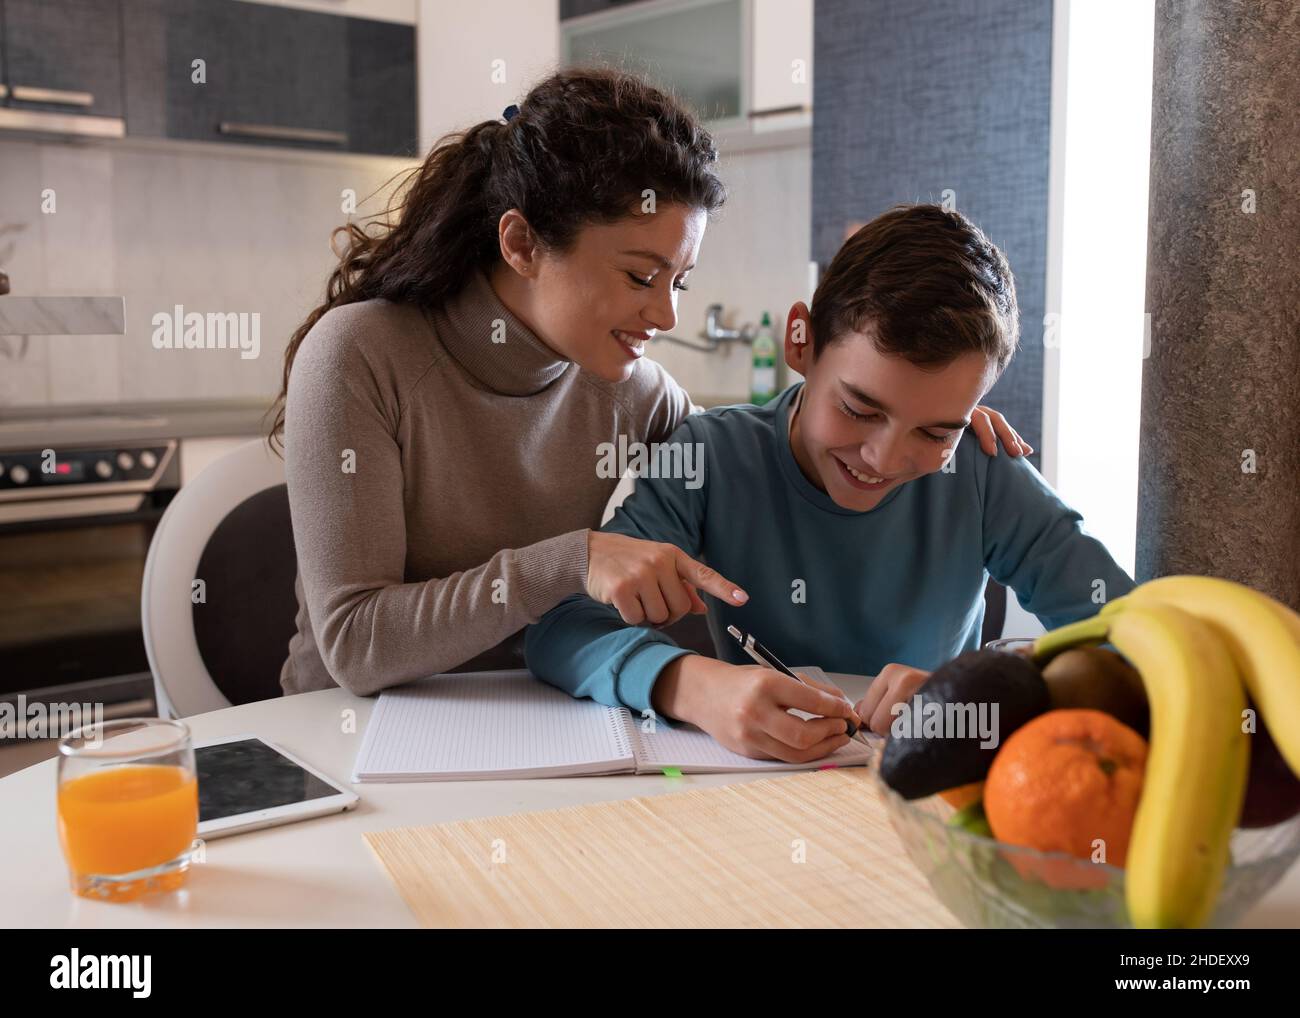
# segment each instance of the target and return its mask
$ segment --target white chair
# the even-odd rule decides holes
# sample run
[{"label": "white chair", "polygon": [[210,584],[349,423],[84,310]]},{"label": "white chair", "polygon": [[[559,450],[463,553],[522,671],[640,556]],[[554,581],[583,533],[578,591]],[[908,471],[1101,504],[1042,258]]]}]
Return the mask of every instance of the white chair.
[{"label": "white chair", "polygon": [[[296,600],[293,589],[296,567],[283,464],[262,439],[251,440],[210,465],[180,489],[157,526],[146,561],[142,587],[142,628],[160,716],[180,718],[280,695],[279,671],[295,628]],[[193,596],[199,580],[202,597]]]}]

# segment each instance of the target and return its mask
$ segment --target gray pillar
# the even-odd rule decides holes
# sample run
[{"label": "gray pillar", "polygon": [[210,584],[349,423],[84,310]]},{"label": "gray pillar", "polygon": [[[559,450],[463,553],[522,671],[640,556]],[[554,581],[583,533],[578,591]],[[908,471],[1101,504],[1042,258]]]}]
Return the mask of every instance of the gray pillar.
[{"label": "gray pillar", "polygon": [[[1151,314],[1151,348],[1143,368],[1136,579],[1178,573],[1215,575],[1247,583],[1300,610],[1300,192],[1300,7],[1290,0],[1158,0],[1156,8],[1146,309]],[[1105,269],[1098,265],[1098,299],[1105,300]]]}]

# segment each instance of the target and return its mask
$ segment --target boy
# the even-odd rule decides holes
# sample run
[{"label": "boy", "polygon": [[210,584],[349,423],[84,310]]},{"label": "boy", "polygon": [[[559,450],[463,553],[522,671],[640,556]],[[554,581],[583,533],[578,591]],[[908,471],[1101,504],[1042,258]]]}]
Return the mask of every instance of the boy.
[{"label": "boy", "polygon": [[[972,412],[1015,353],[1019,314],[1010,269],[1000,251],[965,217],[930,204],[897,207],[859,229],[840,249],[815,293],[811,310],[800,301],[788,312],[785,361],[806,378],[764,407],[726,407],[689,417],[670,439],[703,454],[703,478],[644,477],[604,530],[675,545],[741,586],[750,596],[742,606],[713,599],[708,621],[721,661],[687,651],[653,628],[626,625],[617,610],[581,595],[563,601],[526,632],[526,657],[533,674],[573,694],[697,725],[735,753],[796,762],[817,759],[846,743],[844,718],[887,734],[894,704],[906,702],[934,666],[978,645],[988,576],[1017,591],[1022,605],[1049,628],[1092,615],[1102,601],[1125,594],[1134,584],[1027,461],[959,444]],[[750,663],[725,630],[730,624],[753,633],[787,663],[814,662],[827,670],[877,675],[856,710],[838,697]],[[822,716],[805,721],[787,712],[789,706]]]}]

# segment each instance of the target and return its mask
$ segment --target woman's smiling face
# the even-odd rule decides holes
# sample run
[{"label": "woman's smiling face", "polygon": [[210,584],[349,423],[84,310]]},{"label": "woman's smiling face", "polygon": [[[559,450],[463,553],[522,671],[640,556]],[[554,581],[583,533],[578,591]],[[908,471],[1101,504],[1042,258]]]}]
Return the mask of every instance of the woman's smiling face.
[{"label": "woman's smiling face", "polygon": [[811,342],[793,343],[793,324],[803,315],[803,336],[809,336],[804,305],[798,303],[792,311],[787,329],[786,361],[806,379],[791,429],[791,448],[804,474],[842,507],[863,512],[875,508],[889,491],[910,480],[940,470],[954,451],[974,409],[995,379],[995,370],[983,353],[966,353],[941,368],[921,368],[901,357],[882,353],[868,334],[855,334],[838,339],[814,359]]},{"label": "woman's smiling face", "polygon": [[697,259],[707,220],[706,211],[667,203],[652,213],[631,215],[612,224],[589,225],[580,230],[569,251],[549,252],[531,243],[524,219],[516,212],[506,213],[500,228],[503,262],[497,265],[491,280],[502,301],[549,347],[584,370],[612,382],[627,381],[654,334],[675,328],[678,295]]}]

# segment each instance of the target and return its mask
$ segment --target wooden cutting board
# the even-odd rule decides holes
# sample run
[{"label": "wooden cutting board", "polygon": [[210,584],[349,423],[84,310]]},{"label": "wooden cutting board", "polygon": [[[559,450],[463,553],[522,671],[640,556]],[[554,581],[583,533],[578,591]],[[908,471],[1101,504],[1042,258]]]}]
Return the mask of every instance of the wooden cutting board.
[{"label": "wooden cutting board", "polygon": [[884,805],[865,768],[845,768],[567,808],[368,833],[364,837],[424,927],[956,927],[961,925],[934,895],[892,829]]}]

